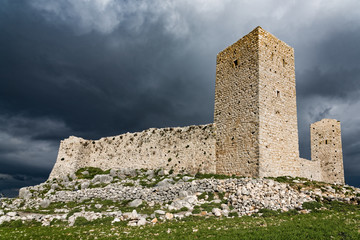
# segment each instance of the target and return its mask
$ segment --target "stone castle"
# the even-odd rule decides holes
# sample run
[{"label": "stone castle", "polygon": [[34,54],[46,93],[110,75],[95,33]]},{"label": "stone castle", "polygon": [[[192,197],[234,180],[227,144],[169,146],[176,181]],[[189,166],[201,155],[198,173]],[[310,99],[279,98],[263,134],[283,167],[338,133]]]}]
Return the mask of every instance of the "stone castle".
[{"label": "stone castle", "polygon": [[344,178],[340,122],[333,119],[324,119],[311,125],[311,160],[303,159],[299,155],[295,77],[294,50],[286,44],[258,26],[251,32],[229,47],[217,54],[214,123],[206,125],[156,129],[152,128],[139,133],[128,133],[93,141],[71,136],[61,142],[56,163],[50,175],[50,179],[70,174],[82,167],[98,167],[104,170],[128,168],[139,169],[155,169],[162,168],[176,172],[198,173],[212,173],[253,177],[270,177],[285,176],[302,177],[323,182],[344,184]]}]

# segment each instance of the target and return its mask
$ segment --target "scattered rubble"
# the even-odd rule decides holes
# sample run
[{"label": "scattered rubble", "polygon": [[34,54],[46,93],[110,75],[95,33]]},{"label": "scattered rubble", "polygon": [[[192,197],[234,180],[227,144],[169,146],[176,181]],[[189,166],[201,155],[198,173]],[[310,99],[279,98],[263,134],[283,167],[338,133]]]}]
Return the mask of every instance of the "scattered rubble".
[{"label": "scattered rubble", "polygon": [[256,214],[263,209],[279,211],[288,211],[296,208],[302,214],[310,211],[302,208],[303,203],[307,202],[324,200],[360,204],[360,189],[345,185],[334,185],[309,181],[305,179],[285,177],[274,179],[232,178],[216,175],[206,177],[202,176],[172,175],[168,172],[163,170],[125,170],[120,171],[114,170],[92,176],[90,170],[82,169],[78,178],[74,175],[60,179],[56,179],[38,185],[20,189],[18,199],[0,198],[0,225],[6,222],[17,220],[41,222],[42,226],[48,226],[57,221],[65,222],[72,227],[79,218],[91,221],[106,217],[113,218],[112,224],[125,221],[130,226],[141,226],[147,224],[156,224],[162,221],[170,221],[190,216],[203,216],[230,217]]}]

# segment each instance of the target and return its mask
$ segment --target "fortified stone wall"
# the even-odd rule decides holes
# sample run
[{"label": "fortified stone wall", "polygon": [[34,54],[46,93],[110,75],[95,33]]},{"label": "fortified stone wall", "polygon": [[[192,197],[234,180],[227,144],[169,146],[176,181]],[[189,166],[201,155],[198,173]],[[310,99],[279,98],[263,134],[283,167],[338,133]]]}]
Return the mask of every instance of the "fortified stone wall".
[{"label": "fortified stone wall", "polygon": [[344,183],[340,122],[333,119],[324,119],[311,125],[311,149],[312,161],[299,157],[295,78],[294,49],[261,28],[257,28],[217,55],[216,74],[214,123],[209,125],[156,129],[150,129],[136,133],[127,133],[119,136],[103,138],[96,141],[73,137],[63,140],[61,143],[57,160],[49,178],[55,178],[72,173],[83,167],[98,167],[104,170],[128,168],[137,169],[156,169],[160,168],[193,174],[197,172],[256,177],[296,176],[331,183]]},{"label": "fortified stone wall", "polygon": [[139,133],[128,133],[117,136],[102,138],[99,140],[86,140],[76,137],[71,137],[62,141],[60,145],[57,161],[50,175],[50,179],[70,174],[83,167],[97,167],[105,170],[110,169],[119,169],[123,168],[138,169],[144,168],[149,169],[156,169],[161,168],[169,170],[173,169],[175,173],[180,172],[187,172],[193,174],[198,172],[207,173],[216,173],[215,144],[215,133],[213,124],[206,125],[183,127],[156,129],[152,128]]},{"label": "fortified stone wall", "polygon": [[299,158],[297,163],[296,163],[299,167],[299,172],[296,176],[305,178],[316,181],[322,181],[321,170],[320,162],[319,161],[315,161],[302,158]]},{"label": "fortified stone wall", "polygon": [[312,124],[311,127],[311,158],[315,161],[319,161],[321,169],[321,177],[324,182],[338,183],[345,184],[343,167],[341,135],[340,122],[334,119],[322,119],[322,120]]}]

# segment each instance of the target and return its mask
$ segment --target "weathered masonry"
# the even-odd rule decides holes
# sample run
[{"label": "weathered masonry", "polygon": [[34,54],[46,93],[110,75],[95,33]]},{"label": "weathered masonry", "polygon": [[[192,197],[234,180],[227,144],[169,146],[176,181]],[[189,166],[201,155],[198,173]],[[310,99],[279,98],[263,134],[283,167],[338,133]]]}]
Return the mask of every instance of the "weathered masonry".
[{"label": "weathered masonry", "polygon": [[300,167],[296,163],[299,158],[296,101],[294,58],[294,52],[292,48],[260,28],[256,29],[217,55],[215,102],[215,109],[214,116],[217,129],[217,143],[216,148],[217,160],[217,172],[225,174],[234,174],[248,176],[297,175]]},{"label": "weathered masonry", "polygon": [[132,169],[156,169],[161,168],[169,170],[172,169],[176,172],[187,172],[193,174],[198,172],[205,173],[216,173],[215,144],[215,130],[212,124],[206,125],[158,129],[152,128],[142,132],[132,133],[127,133],[117,136],[102,138],[96,141],[84,139],[72,136],[62,141],[61,142],[56,163],[49,177],[54,178],[74,172],[78,169],[89,166],[100,168],[104,170],[111,169],[131,168]]},{"label": "weathered masonry", "polygon": [[294,55],[294,49],[261,28],[257,28],[217,55],[214,124],[176,128],[151,129],[138,133],[129,133],[113,137],[105,138],[95,141],[71,137],[61,142],[58,157],[50,178],[54,178],[69,173],[86,166],[99,167],[103,169],[114,168],[142,168],[153,169],[157,168],[172,169],[176,172],[186,172],[193,173],[200,172],[255,177],[296,176],[333,183],[344,183],[340,122],[332,119],[324,119],[311,125],[311,146],[312,160],[303,159],[299,156]]},{"label": "weathered masonry", "polygon": [[343,166],[341,142],[340,123],[335,120],[325,119],[311,126],[311,137],[312,160],[301,159],[299,155],[295,77],[294,49],[261,28],[257,27],[250,33],[218,54],[217,58],[214,121],[216,125],[216,172],[222,174],[258,177],[281,176],[300,176],[322,181],[344,183]]},{"label": "weathered masonry", "polygon": [[315,123],[310,126],[311,134],[311,156],[312,160],[319,163],[321,171],[321,175],[320,179],[325,182],[344,182],[343,160],[341,137],[340,122],[333,119],[324,119]]}]

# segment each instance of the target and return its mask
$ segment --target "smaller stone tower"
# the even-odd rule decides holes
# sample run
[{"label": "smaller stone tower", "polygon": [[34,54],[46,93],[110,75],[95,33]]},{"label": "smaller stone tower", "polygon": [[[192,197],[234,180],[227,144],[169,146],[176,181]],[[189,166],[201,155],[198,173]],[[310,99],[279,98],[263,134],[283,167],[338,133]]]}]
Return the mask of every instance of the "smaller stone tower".
[{"label": "smaller stone tower", "polygon": [[322,181],[327,182],[345,184],[344,176],[343,163],[342,147],[341,136],[340,121],[333,119],[324,119],[322,120],[311,124],[311,159],[314,161],[320,161],[321,177]]}]

